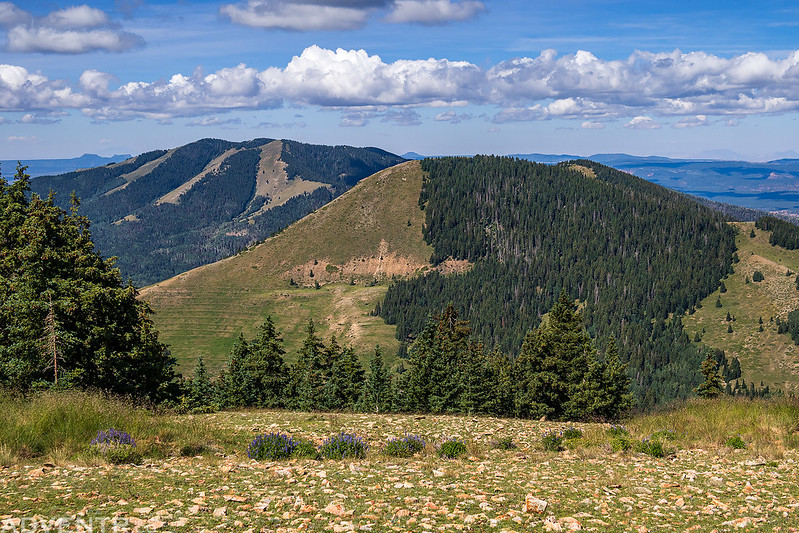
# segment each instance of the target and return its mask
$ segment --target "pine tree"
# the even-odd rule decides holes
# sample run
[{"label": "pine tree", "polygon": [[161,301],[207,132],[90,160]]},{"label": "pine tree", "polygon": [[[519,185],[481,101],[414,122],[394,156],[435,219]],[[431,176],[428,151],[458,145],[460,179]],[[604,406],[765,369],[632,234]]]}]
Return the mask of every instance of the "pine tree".
[{"label": "pine tree", "polygon": [[322,363],[322,355],[325,348],[321,339],[316,334],[313,320],[309,320],[306,331],[307,335],[298,356],[297,362],[292,369],[292,398],[296,408],[303,410],[312,410],[321,409],[323,404],[323,389],[325,381],[325,370]]},{"label": "pine tree", "polygon": [[336,387],[338,390],[340,408],[351,410],[355,408],[356,404],[362,393],[364,382],[364,371],[357,356],[351,346],[348,346],[343,349],[337,364],[333,367],[331,379],[338,379],[341,384]]},{"label": "pine tree", "polygon": [[370,359],[369,364],[369,371],[364,384],[361,399],[359,403],[360,410],[367,412],[373,412],[377,413],[386,412],[391,409],[392,402],[391,393],[391,381],[390,376],[387,370],[384,366],[382,352],[378,344]]},{"label": "pine tree", "polygon": [[13,185],[0,178],[0,384],[24,390],[36,383],[46,386],[54,382],[52,353],[46,356],[40,345],[48,322],[54,325],[57,337],[59,385],[87,387],[159,401],[176,396],[175,361],[153,327],[149,305],[137,299],[138,292],[131,284],[123,284],[119,270],[114,267],[113,260],[103,260],[95,250],[87,218],[78,214],[80,202],[73,196],[69,212],[57,207],[52,194],[44,199],[35,194],[28,199],[30,183],[24,167],[19,166]]},{"label": "pine tree", "polygon": [[615,419],[633,406],[633,399],[630,389],[631,380],[627,372],[627,364],[622,363],[618,351],[615,338],[611,337],[608,344],[605,356],[605,367],[603,375],[604,393],[608,399],[594,410],[595,414],[606,419]]},{"label": "pine tree", "polygon": [[701,368],[701,372],[704,377],[704,381],[694,390],[700,398],[714,398],[723,393],[723,382],[718,373],[718,364],[712,352],[708,349],[705,360],[702,364]]},{"label": "pine tree", "polygon": [[250,344],[248,356],[244,363],[247,379],[248,405],[270,408],[284,406],[287,383],[289,378],[288,370],[284,360],[285,351],[282,338],[269,315],[266,320],[259,328],[256,336]]},{"label": "pine tree", "polygon": [[509,357],[503,353],[496,347],[487,357],[487,381],[490,385],[490,388],[485,409],[485,412],[494,416],[512,416],[514,413],[514,399],[513,366]]},{"label": "pine tree", "polygon": [[221,405],[225,407],[242,407],[250,405],[249,400],[249,377],[247,373],[246,362],[250,356],[250,347],[243,334],[240,334],[234,343],[230,353],[225,371],[218,379]]},{"label": "pine tree", "polygon": [[725,293],[727,292],[727,288],[726,285],[723,280],[720,283],[719,289],[720,293]]},{"label": "pine tree", "polygon": [[555,411],[554,405],[558,400],[554,393],[552,386],[558,383],[558,375],[550,368],[545,368],[545,358],[542,352],[541,328],[533,332],[528,332],[522,345],[520,353],[514,362],[512,371],[514,390],[514,412],[516,416],[524,418],[550,417]]},{"label": "pine tree", "polygon": [[216,391],[208,373],[202,357],[199,357],[194,370],[194,374],[188,384],[186,398],[189,409],[204,410],[212,405],[216,397]]},{"label": "pine tree", "polygon": [[492,390],[491,376],[488,371],[487,365],[488,361],[482,343],[470,342],[466,350],[459,355],[458,377],[460,394],[458,401],[458,411],[465,414],[484,414],[488,412],[488,401]]}]

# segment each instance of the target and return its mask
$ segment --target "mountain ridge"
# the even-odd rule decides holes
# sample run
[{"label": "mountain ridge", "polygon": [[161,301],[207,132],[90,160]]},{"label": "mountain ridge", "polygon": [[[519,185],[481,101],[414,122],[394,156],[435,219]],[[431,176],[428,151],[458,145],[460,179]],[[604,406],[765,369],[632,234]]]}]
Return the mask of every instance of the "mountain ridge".
[{"label": "mountain ridge", "polygon": [[138,285],[145,285],[224,257],[265,238],[343,193],[363,178],[405,159],[380,149],[339,146],[308,145],[294,141],[260,138],[236,143],[219,139],[202,139],[176,148],[147,152],[116,163],[54,176],[40,176],[31,180],[31,191],[43,196],[53,189],[59,206],[66,207],[73,190],[81,201],[81,213],[90,219],[95,242],[103,255],[118,257],[118,267]]}]

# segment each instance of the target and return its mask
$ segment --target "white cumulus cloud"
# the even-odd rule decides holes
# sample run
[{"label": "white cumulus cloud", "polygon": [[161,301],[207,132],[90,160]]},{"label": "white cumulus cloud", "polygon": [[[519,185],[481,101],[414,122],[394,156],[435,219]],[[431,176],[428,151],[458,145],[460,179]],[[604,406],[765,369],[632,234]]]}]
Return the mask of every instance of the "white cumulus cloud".
[{"label": "white cumulus cloud", "polygon": [[312,2],[298,2],[274,0],[249,0],[245,3],[235,4],[227,4],[220,7],[220,14],[227,17],[234,23],[251,27],[270,29],[279,29],[303,31],[320,30],[351,30],[365,26],[373,8],[353,7]]},{"label": "white cumulus cloud", "polygon": [[364,27],[369,21],[373,14],[379,11],[389,11],[383,20],[393,23],[415,23],[427,25],[437,25],[468,20],[485,11],[485,6],[482,2],[474,0],[376,0],[244,0],[238,3],[223,4],[219,10],[219,14],[236,24],[257,28],[302,31],[335,30],[352,30]]},{"label": "white cumulus cloud", "polygon": [[25,24],[31,21],[31,15],[27,12],[21,9],[11,2],[0,2],[0,26],[11,27],[21,24]]},{"label": "white cumulus cloud", "polygon": [[[311,106],[342,111],[341,125],[362,126],[379,119],[394,124],[417,124],[424,118],[411,108],[444,107],[432,120],[454,123],[471,118],[467,113],[458,114],[452,109],[466,105],[492,105],[499,109],[491,119],[495,124],[558,119],[579,121],[585,130],[620,120],[629,128],[652,129],[668,123],[678,127],[692,127],[744,115],[793,113],[799,109],[799,50],[781,59],[750,53],[724,58],[701,52],[653,53],[638,51],[626,59],[607,61],[585,51],[561,55],[547,49],[536,57],[520,57],[485,68],[469,62],[444,58],[404,59],[389,62],[364,50],[327,49],[312,44],[284,65],[257,68],[243,63],[207,73],[166,73],[162,79],[118,82],[112,73],[90,69],[83,72],[75,83],[50,79],[44,74],[13,65],[0,65],[0,112],[17,111],[37,114],[76,109],[97,121],[148,118],[162,121],[177,117],[197,117],[235,110],[271,109],[286,106]],[[378,0],[338,0],[338,5],[376,8]],[[94,15],[87,11],[82,19],[87,25]],[[84,35],[103,29],[77,32]]]},{"label": "white cumulus cloud", "polygon": [[87,5],[74,6],[64,9],[54,11],[43,17],[33,17],[10,2],[2,2],[0,6],[0,24],[8,28],[5,47],[7,51],[21,53],[46,53],[79,54],[99,51],[112,52],[123,52],[142,47],[146,44],[141,36],[123,31],[113,23],[107,13]]},{"label": "white cumulus cloud", "polygon": [[584,121],[581,125],[582,130],[583,129],[604,129],[604,124],[600,122],[592,121]]},{"label": "white cumulus cloud", "polygon": [[386,17],[386,21],[396,23],[417,23],[425,25],[438,25],[456,21],[470,20],[486,10],[483,2],[466,0],[458,2],[447,0],[397,0],[391,13]]},{"label": "white cumulus cloud", "polygon": [[650,117],[646,116],[636,116],[628,122],[624,124],[624,127],[632,129],[646,130],[647,129],[657,129],[661,128],[661,125]]},{"label": "white cumulus cloud", "polygon": [[106,13],[98,9],[85,5],[81,5],[51,12],[40,21],[41,25],[46,27],[68,29],[82,29],[102,27],[110,24],[110,19]]}]

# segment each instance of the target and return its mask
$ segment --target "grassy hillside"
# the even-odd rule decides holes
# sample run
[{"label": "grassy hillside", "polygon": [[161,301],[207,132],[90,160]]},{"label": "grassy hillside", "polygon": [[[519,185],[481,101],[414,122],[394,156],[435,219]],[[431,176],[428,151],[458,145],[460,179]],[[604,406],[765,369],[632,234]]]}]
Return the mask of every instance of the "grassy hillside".
[{"label": "grassy hillside", "polygon": [[[157,415],[116,402],[73,393],[66,395],[49,394],[24,401],[0,400],[6,419],[0,430],[0,521],[13,530],[20,520],[36,516],[40,529],[59,527],[55,520],[90,523],[116,517],[120,526],[177,531],[266,529],[292,531],[566,531],[580,529],[599,531],[731,531],[744,530],[791,531],[799,525],[799,486],[795,472],[797,449],[795,402],[726,400],[690,403],[665,413],[625,420],[628,442],[660,441],[667,456],[660,459],[632,449],[621,451],[607,424],[576,424],[583,436],[569,441],[560,452],[544,450],[543,435],[567,429],[563,424],[530,420],[471,417],[265,411],[227,412],[195,416]],[[277,431],[319,445],[326,438],[343,431],[355,433],[371,446],[363,459],[250,461],[245,450],[255,435]],[[111,463],[87,452],[87,441],[113,424],[134,436],[145,467]],[[420,435],[426,448],[409,458],[390,457],[382,451],[388,438],[400,439],[407,434]],[[468,451],[457,459],[440,458],[436,449],[450,437],[463,441]],[[525,506],[530,497],[546,502],[542,513]],[[735,449],[725,443],[738,434],[745,449]],[[499,449],[497,442],[509,438],[513,449]]]},{"label": "grassy hillside", "polygon": [[192,270],[142,290],[142,298],[151,303],[156,312],[155,323],[183,367],[191,368],[200,355],[215,369],[222,365],[236,337],[242,332],[249,337],[268,314],[284,334],[291,361],[302,342],[307,321],[313,318],[324,338],[336,333],[342,344],[351,343],[362,356],[371,351],[378,342],[392,356],[398,347],[394,327],[369,314],[383,297],[390,277],[407,275],[427,267],[432,250],[422,239],[423,212],[417,207],[423,174],[417,162],[408,162],[386,170],[363,180],[350,191],[261,244],[230,258]]},{"label": "grassy hillside", "polygon": [[[736,240],[740,262],[734,265],[735,273],[724,280],[727,292],[723,294],[718,290],[703,300],[701,309],[684,319],[685,328],[691,338],[698,332],[704,344],[724,350],[729,358],[737,356],[740,361],[744,379],[759,386],[761,381],[772,387],[776,386],[786,391],[799,392],[799,349],[787,334],[777,335],[776,318],[786,319],[788,312],[799,307],[799,293],[796,289],[795,275],[786,276],[786,271],[799,272],[799,250],[789,250],[768,244],[770,232],[754,229],[754,223],[734,223],[739,230]],[[765,279],[758,283],[751,281],[755,269],[763,273]],[[763,332],[759,331],[759,318],[763,318]],[[714,305],[719,297],[723,306],[718,308]],[[728,312],[735,320],[728,323],[726,316]],[[728,325],[732,326],[733,332],[728,334]],[[750,238],[752,228],[756,237]]]}]

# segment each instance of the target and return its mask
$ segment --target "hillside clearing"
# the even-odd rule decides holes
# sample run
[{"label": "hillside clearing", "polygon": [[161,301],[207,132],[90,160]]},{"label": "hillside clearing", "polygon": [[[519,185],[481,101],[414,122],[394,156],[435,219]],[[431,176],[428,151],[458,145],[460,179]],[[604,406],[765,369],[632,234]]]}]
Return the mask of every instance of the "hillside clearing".
[{"label": "hillside clearing", "polygon": [[[776,319],[785,320],[789,311],[799,307],[799,292],[796,288],[796,274],[799,270],[799,250],[789,250],[769,244],[770,232],[753,228],[755,223],[734,223],[739,230],[736,240],[740,262],[733,265],[736,272],[723,280],[728,292],[722,293],[718,290],[703,300],[701,308],[684,319],[685,330],[692,339],[697,332],[705,345],[724,350],[728,358],[739,357],[744,380],[760,385],[761,381],[772,388],[776,386],[787,393],[799,391],[799,350],[788,334],[777,335]],[[755,270],[763,272],[764,280],[760,282],[751,281]],[[718,308],[714,305],[720,297],[723,306]],[[728,322],[726,318],[728,312],[736,320]],[[750,238],[751,230],[755,230],[755,238]],[[761,317],[764,331],[759,331]],[[728,325],[732,326],[733,332],[728,334]],[[786,277],[789,270],[795,274]]]}]

